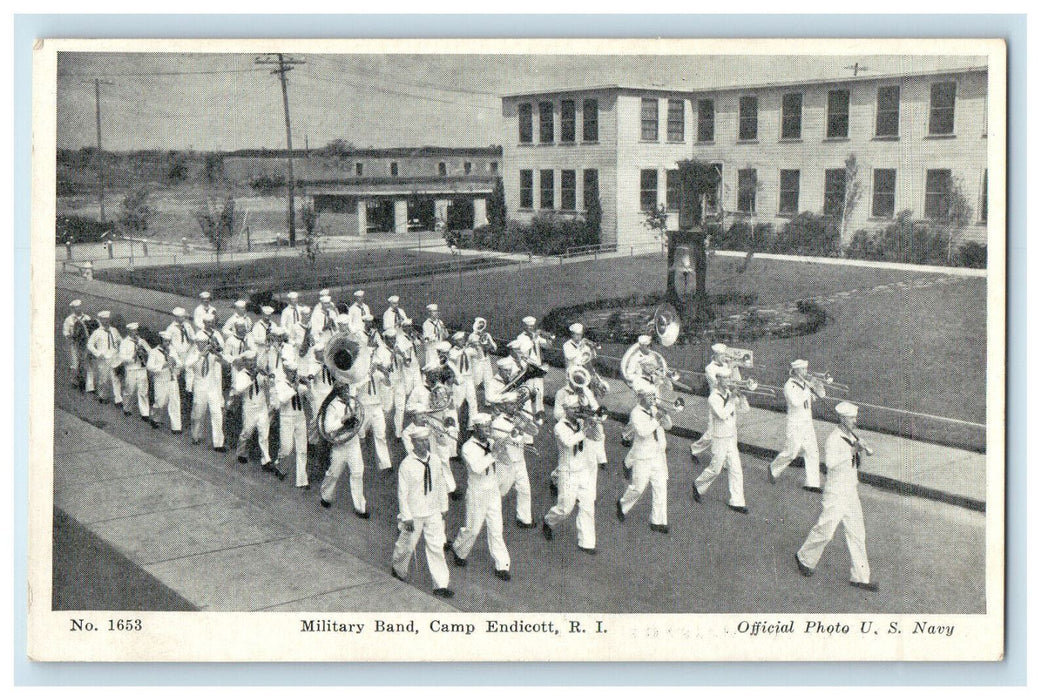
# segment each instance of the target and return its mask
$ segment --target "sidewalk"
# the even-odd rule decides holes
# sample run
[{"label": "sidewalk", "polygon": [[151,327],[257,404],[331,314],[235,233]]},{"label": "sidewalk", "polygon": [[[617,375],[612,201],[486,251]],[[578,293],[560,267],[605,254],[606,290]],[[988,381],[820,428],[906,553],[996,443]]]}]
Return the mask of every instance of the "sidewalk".
[{"label": "sidewalk", "polygon": [[[864,460],[861,478],[867,483],[902,493],[923,497],[979,511],[985,511],[986,489],[986,454],[873,432],[864,432],[863,436],[876,454]],[[170,321],[169,311],[177,305],[192,310],[196,300],[172,294],[140,289],[67,275],[59,275],[56,281],[61,309],[63,299],[78,296],[88,299],[112,300],[113,311],[119,311],[121,306],[133,308],[135,318],[153,327],[165,327]],[[739,419],[739,445],[741,450],[769,460],[785,445],[785,413],[754,408]],[[680,436],[696,440],[705,429],[707,414],[705,399],[695,395],[674,393],[668,400],[681,396],[686,402],[686,411],[674,415],[675,432]],[[620,380],[605,376],[612,388],[602,402],[618,421],[624,421],[635,403],[633,392]],[[551,402],[556,389],[565,384],[563,369],[551,368],[547,381],[547,400]],[[832,424],[816,420],[820,447]],[[222,314],[231,313],[232,303],[221,301],[215,304]],[[618,439],[617,431],[612,429],[610,439]]]},{"label": "sidewalk", "polygon": [[[904,494],[909,494],[984,512],[986,495],[986,454],[978,453],[870,431],[862,433],[863,441],[874,450],[874,455],[863,459],[860,481]],[[738,417],[739,450],[770,460],[785,446],[785,413],[752,407],[749,412]],[[673,414],[673,434],[695,440],[705,431],[708,416],[706,399],[697,395],[673,392],[662,397],[671,404],[678,396],[685,400],[685,411]],[[625,422],[636,403],[634,392],[621,380],[604,377],[611,387],[601,402],[617,421]],[[547,375],[547,404],[552,405],[555,387],[559,388],[565,384],[564,370],[552,367]],[[815,425],[821,452],[824,439],[834,427],[832,423],[816,420]],[[619,439],[618,432],[612,428],[608,439]],[[708,459],[708,451],[702,462]]]},{"label": "sidewalk", "polygon": [[[456,609],[296,527],[294,522],[282,522],[232,491],[138,449],[64,411],[55,410],[54,506],[200,610],[214,611],[303,610],[362,611],[377,610],[442,612]],[[201,577],[203,571],[223,572],[222,576]]]}]

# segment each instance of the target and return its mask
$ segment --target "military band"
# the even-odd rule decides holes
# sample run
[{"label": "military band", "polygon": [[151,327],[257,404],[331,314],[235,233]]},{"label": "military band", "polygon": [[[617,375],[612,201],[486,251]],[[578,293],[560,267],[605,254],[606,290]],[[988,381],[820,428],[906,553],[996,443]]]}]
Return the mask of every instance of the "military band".
[{"label": "military band", "polygon": [[[436,303],[429,303],[420,333],[394,294],[378,323],[358,289],[349,305],[337,305],[330,290],[324,290],[312,307],[296,292],[287,292],[282,310],[264,304],[252,313],[242,298],[223,321],[206,291],[191,315],[181,306],[171,310],[171,322],[156,335],[145,334],[136,320],[115,328],[110,310],[85,314],[81,300],[73,300],[62,327],[72,385],[104,402],[110,399],[126,413],[180,435],[187,407],[192,443],[201,445],[210,426],[210,447],[224,453],[228,422],[237,462],[245,465],[258,455],[259,468],[308,491],[311,464],[324,473],[318,500],[327,509],[335,502],[342,474],[349,469],[348,498],[360,519],[373,516],[366,497],[366,474],[394,469],[386,433],[390,424],[405,449],[397,475],[398,533],[392,559],[392,575],[407,580],[416,545],[423,538],[435,595],[451,597],[446,550],[457,566],[466,566],[477,538],[485,532],[495,577],[510,581],[511,556],[504,534],[503,503],[514,491],[514,524],[523,531],[537,527],[532,470],[551,471],[554,500],[541,519],[541,533],[548,541],[574,512],[577,548],[595,555],[598,485],[607,464],[604,398],[610,387],[596,370],[597,345],[587,338],[582,323],[572,323],[562,348],[566,380],[552,398],[554,423],[548,427],[557,451],[555,463],[533,459],[545,412],[546,354],[555,336],[540,329],[534,316],[523,318],[523,331],[507,343],[505,357],[480,316],[466,329],[448,329]],[[844,401],[836,406],[840,424],[826,440],[827,483],[820,485],[819,450],[811,409],[834,385],[831,377],[810,372],[807,360],[797,359],[780,391],[786,405],[786,445],[767,468],[773,484],[796,457],[804,457],[805,490],[823,492],[822,512],[794,559],[801,574],[810,575],[840,524],[852,559],[851,584],[872,591],[857,477],[860,455],[872,453],[855,433],[856,407]],[[641,334],[620,361],[620,374],[636,400],[623,427],[625,488],[615,503],[615,516],[623,522],[650,489],[649,528],[668,535],[669,464],[667,434],[675,429],[671,413],[683,410],[684,400],[663,400],[679,377],[655,348],[654,339],[665,345],[663,328]],[[772,389],[741,377],[739,366],[752,367],[752,358],[716,343],[704,374],[709,386],[707,430],[690,448],[695,462],[709,448],[712,458],[691,484],[692,499],[701,503],[721,472],[727,469],[728,508],[748,514],[738,442],[738,415],[748,409],[747,395],[767,393]],[[465,484],[456,482],[453,462],[464,468]],[[447,543],[452,519],[458,526],[453,542]]]}]

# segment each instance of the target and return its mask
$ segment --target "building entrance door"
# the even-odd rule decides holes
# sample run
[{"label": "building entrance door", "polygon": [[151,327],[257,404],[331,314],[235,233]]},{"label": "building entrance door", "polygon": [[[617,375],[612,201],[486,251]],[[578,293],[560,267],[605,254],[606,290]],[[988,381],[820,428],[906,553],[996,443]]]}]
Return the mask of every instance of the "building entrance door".
[{"label": "building entrance door", "polygon": [[472,229],[474,224],[474,211],[472,198],[466,197],[455,197],[451,202],[448,211],[448,228],[451,230],[461,230]]},{"label": "building entrance door", "polygon": [[369,200],[367,204],[367,212],[368,232],[393,232],[395,229],[394,212],[394,204],[392,200],[386,199],[378,199],[376,200]]}]

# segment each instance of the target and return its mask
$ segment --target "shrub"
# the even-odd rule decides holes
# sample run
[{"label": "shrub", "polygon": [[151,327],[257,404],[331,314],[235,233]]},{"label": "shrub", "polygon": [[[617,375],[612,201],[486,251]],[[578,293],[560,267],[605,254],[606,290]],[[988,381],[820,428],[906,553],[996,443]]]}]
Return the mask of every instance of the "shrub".
[{"label": "shrub", "polygon": [[150,221],[154,218],[156,212],[149,204],[150,191],[145,186],[134,189],[126,193],[122,201],[121,210],[119,221],[125,230],[131,232],[142,232],[148,230]]},{"label": "shrub", "polygon": [[576,217],[566,218],[542,211],[527,223],[511,219],[501,232],[490,226],[478,227],[462,238],[461,245],[469,248],[495,250],[502,252],[531,253],[542,255],[556,255],[564,252],[569,248],[599,243],[599,236],[595,241],[587,229],[585,220]]},{"label": "shrub", "polygon": [[761,223],[754,227],[747,221],[735,221],[726,231],[721,225],[712,224],[707,227],[707,232],[711,239],[711,243],[714,248],[728,250],[765,252],[772,249],[775,233],[773,224],[767,223]]},{"label": "shrub", "polygon": [[796,215],[783,225],[775,241],[774,252],[793,255],[811,255],[825,257],[838,257],[840,253],[839,221],[834,217],[825,216],[806,211]]},{"label": "shrub", "polygon": [[917,264],[947,265],[949,242],[949,236],[938,228],[921,221],[914,221],[911,211],[906,210],[899,213],[891,223],[879,231],[870,232],[863,230],[857,231],[850,242],[846,252],[847,257],[854,258]]},{"label": "shrub", "polygon": [[56,219],[56,242],[62,244],[67,242],[76,243],[95,243],[104,241],[103,234],[113,229],[111,223],[102,223],[90,218],[74,215],[58,215]]},{"label": "shrub", "polygon": [[492,192],[487,199],[487,215],[491,230],[498,232],[504,231],[506,224],[506,209],[504,185],[501,177],[497,177]]},{"label": "shrub", "polygon": [[286,178],[281,174],[270,175],[264,173],[253,175],[249,180],[249,186],[258,193],[270,193],[286,186]]},{"label": "shrub", "polygon": [[986,268],[987,264],[987,245],[972,241],[968,241],[959,248],[958,253],[957,261],[962,267],[977,268]]}]

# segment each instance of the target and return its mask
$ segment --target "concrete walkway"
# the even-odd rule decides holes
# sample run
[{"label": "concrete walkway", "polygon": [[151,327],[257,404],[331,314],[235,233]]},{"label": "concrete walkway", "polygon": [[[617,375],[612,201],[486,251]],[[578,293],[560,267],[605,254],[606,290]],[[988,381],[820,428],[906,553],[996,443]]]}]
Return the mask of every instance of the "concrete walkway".
[{"label": "concrete walkway", "polygon": [[[282,521],[222,485],[211,482],[141,450],[64,411],[55,411],[54,506],[200,610],[215,611],[302,610],[355,611],[455,611],[452,607],[296,527],[296,522]],[[222,576],[201,576],[205,571],[222,572]]]}]

